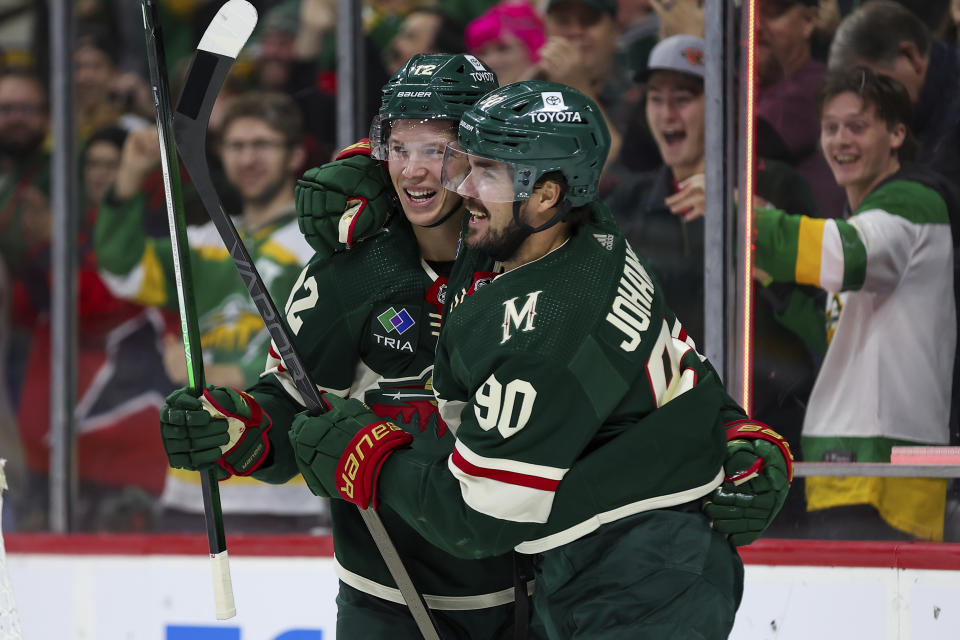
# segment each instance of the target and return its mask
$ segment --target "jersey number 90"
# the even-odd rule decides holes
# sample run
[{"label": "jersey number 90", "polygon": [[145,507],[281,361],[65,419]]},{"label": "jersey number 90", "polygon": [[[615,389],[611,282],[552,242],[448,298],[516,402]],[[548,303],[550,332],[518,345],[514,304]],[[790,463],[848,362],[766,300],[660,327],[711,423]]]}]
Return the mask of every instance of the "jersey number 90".
[{"label": "jersey number 90", "polygon": [[512,436],[524,427],[530,419],[537,392],[531,383],[520,379],[515,379],[503,386],[492,373],[477,391],[474,398],[476,405],[474,409],[479,426],[486,432],[496,427],[504,439]]}]

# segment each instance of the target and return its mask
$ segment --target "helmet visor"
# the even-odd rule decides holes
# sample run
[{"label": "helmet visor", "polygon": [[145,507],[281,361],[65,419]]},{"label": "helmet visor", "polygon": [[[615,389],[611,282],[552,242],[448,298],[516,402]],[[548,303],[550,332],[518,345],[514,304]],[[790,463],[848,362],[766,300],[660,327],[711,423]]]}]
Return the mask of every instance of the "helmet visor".
[{"label": "helmet visor", "polygon": [[444,147],[450,139],[456,135],[455,123],[449,121],[432,119],[403,119],[383,121],[379,115],[372,120],[369,137],[372,157],[377,160],[407,163],[434,163],[439,167],[443,157]]},{"label": "helmet visor", "polygon": [[[490,203],[508,203],[529,198],[529,185],[532,168],[526,167],[488,158],[467,152],[454,143],[449,143],[444,151],[441,183],[443,187],[464,197]],[[519,177],[521,189],[517,189]]]}]

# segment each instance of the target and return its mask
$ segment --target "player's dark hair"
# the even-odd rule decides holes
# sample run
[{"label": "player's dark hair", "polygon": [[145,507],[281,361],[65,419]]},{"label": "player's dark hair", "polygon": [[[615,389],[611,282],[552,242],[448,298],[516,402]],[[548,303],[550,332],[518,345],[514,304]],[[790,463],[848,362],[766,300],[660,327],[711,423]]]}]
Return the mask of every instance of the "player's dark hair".
[{"label": "player's dark hair", "polygon": [[221,131],[225,131],[234,120],[241,118],[255,118],[263,121],[272,129],[282,134],[287,143],[292,146],[300,143],[303,135],[302,114],[294,100],[287,94],[276,92],[257,92],[242,93],[234,98],[227,109],[223,119]]},{"label": "player's dark hair", "polygon": [[915,157],[919,146],[910,128],[913,110],[909,95],[905,87],[897,80],[885,75],[876,73],[867,67],[856,66],[850,68],[828,71],[818,93],[817,101],[818,115],[822,119],[824,105],[833,98],[844,93],[854,93],[862,99],[865,105],[872,105],[880,118],[884,121],[890,130],[898,124],[903,124],[907,130],[903,143],[898,150],[898,156],[901,161],[909,161]]},{"label": "player's dark hair", "polygon": [[923,56],[928,55],[932,44],[931,32],[924,22],[910,10],[900,3],[889,0],[873,0],[849,15],[839,24],[830,48],[829,65],[832,69],[849,66],[859,59],[881,66],[890,66],[900,54],[900,43],[912,42]]}]

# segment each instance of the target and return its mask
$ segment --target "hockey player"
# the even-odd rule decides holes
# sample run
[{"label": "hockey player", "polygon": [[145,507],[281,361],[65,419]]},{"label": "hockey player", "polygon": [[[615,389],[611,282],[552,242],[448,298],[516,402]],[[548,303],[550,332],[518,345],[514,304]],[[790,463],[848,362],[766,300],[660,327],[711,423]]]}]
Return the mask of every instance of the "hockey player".
[{"label": "hockey player", "polygon": [[512,84],[490,93],[464,114],[459,127],[460,151],[451,145],[444,154],[443,184],[464,196],[470,217],[465,240],[451,276],[446,313],[437,351],[434,386],[442,417],[457,437],[452,454],[406,445],[400,429],[355,400],[324,394],[332,409],[322,416],[297,415],[290,434],[300,469],[313,491],[399,516],[430,541],[454,555],[471,559],[515,550],[533,555],[536,574],[534,606],[550,638],[694,637],[726,638],[742,594],[742,564],[735,550],[701,511],[701,499],[710,495],[744,523],[743,503],[763,503],[761,513],[772,518],[786,493],[790,472],[789,450],[767,426],[746,419],[664,302],[655,282],[596,199],[597,181],[609,147],[608,133],[594,101],[562,84],[531,81]]},{"label": "hockey player", "polygon": [[[449,455],[455,438],[437,410],[432,389],[432,367],[447,284],[465,211],[461,197],[441,187],[442,156],[446,143],[455,140],[460,114],[482,95],[497,86],[495,75],[476,58],[462,54],[415,55],[384,87],[381,108],[372,128],[370,144],[357,144],[330,167],[308,172],[297,188],[301,225],[319,253],[298,278],[287,305],[287,322],[314,380],[329,393],[362,400],[385,419],[401,424],[416,449],[436,456]],[[266,482],[281,482],[299,472],[287,433],[295,415],[303,409],[301,397],[275,351],[271,350],[267,377],[246,392],[222,388],[209,389],[200,400],[181,392],[171,395],[162,416],[162,434],[171,465],[194,469],[217,464],[225,473],[247,474]],[[509,637],[514,618],[513,558],[509,555],[480,560],[464,559],[435,548],[388,508],[380,514],[417,587],[422,591],[444,638],[496,639]],[[337,574],[339,578],[337,638],[420,638],[417,628],[354,505],[338,499],[331,503]],[[352,250],[326,258],[330,248],[310,227],[312,211],[333,206],[339,216],[343,204],[331,205],[319,181],[372,185],[375,192],[351,202],[343,227],[346,242],[376,206],[383,216],[398,199],[403,215],[392,215],[384,230]],[[225,418],[242,422],[248,429],[239,442],[231,438]]]},{"label": "hockey player", "polygon": [[[804,456],[812,461],[888,462],[893,445],[947,444],[954,357],[957,332],[950,211],[957,212],[943,178],[927,169],[908,163],[917,146],[908,129],[912,111],[907,91],[899,82],[861,67],[828,72],[820,96],[821,146],[837,182],[845,189],[851,215],[845,220],[821,220],[770,209],[757,212],[757,265],[776,280],[816,285],[832,294],[828,309],[830,344],[810,397],[803,425]],[[943,538],[946,480],[933,478],[810,477],[805,487],[813,535],[832,538],[867,537],[874,539]]]}]

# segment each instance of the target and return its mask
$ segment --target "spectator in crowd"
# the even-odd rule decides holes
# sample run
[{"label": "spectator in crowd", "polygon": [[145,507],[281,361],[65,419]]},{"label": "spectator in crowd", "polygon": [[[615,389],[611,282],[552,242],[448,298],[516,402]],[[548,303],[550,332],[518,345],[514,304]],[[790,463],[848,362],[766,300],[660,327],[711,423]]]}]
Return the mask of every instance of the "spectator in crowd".
[{"label": "spectator in crowd", "polygon": [[816,91],[826,71],[826,65],[811,56],[811,44],[818,20],[818,0],[760,0],[757,57],[756,64],[759,77],[756,110],[758,121],[757,149],[760,156],[786,162],[796,167],[812,188],[820,211],[824,216],[839,217],[843,214],[844,193],[837,185],[818,146],[819,130],[815,101]]},{"label": "spectator in crowd", "polygon": [[74,73],[77,131],[82,141],[101,128],[119,123],[127,129],[145,126],[153,114],[153,105],[151,92],[144,79],[134,73],[122,73],[117,65],[116,43],[106,34],[94,28],[79,35],[74,53]]},{"label": "spectator in crowd", "polygon": [[905,86],[913,106],[913,119],[910,126],[920,145],[916,161],[937,170],[956,183],[960,183],[960,50],[932,39],[930,29],[906,7],[891,0],[875,0],[865,4],[840,22],[830,50],[829,66],[832,70],[857,65],[863,65],[894,78]]},{"label": "spectator in crowd", "polygon": [[31,73],[11,70],[0,77],[0,252],[12,276],[16,278],[21,266],[47,237],[48,220],[33,214],[36,207],[31,206],[49,190],[49,156],[45,145],[50,129],[47,91],[40,79]]},{"label": "spectator in crowd", "polygon": [[[4,529],[8,531],[17,530],[19,526],[18,516],[25,497],[27,484],[23,447],[11,400],[8,391],[6,358],[0,361],[0,448],[6,459],[5,472],[10,489],[3,503],[2,514]],[[0,259],[0,353],[6,355],[9,344],[11,324],[12,286],[5,264]]]},{"label": "spectator in crowd", "polygon": [[[390,42],[398,32],[405,17],[409,12],[415,9],[435,5],[435,0],[381,0],[374,2],[369,0],[365,2],[364,13],[364,29],[377,49],[385,52]],[[312,2],[319,3],[324,2],[328,3],[332,0],[305,0],[305,2]]]},{"label": "spectator in crowd", "polygon": [[[237,225],[274,301],[281,307],[300,271],[313,252],[297,227],[293,188],[304,158],[300,112],[291,98],[282,94],[250,93],[234,98],[223,118],[220,152],[225,173],[243,201]],[[159,160],[159,146],[155,130],[146,129],[132,132],[124,145],[121,167],[112,189],[107,192],[96,224],[95,245],[101,271],[113,294],[147,306],[175,309],[177,304],[169,240],[147,237],[142,220],[146,203],[142,185]],[[211,384],[244,387],[258,380],[270,337],[215,228],[210,223],[190,230],[192,268],[206,379]],[[225,516],[242,529],[270,527],[305,527],[321,523],[326,505],[312,499],[304,486],[296,481],[277,487],[260,485],[243,477],[220,486]],[[203,528],[198,474],[170,470],[161,500],[165,508],[163,526],[174,529]],[[184,385],[187,377],[181,344],[171,338],[165,352],[166,371],[174,383]],[[279,517],[262,518],[265,513]]]},{"label": "spectator in crowd", "polygon": [[448,12],[433,7],[423,7],[412,10],[402,22],[397,33],[390,42],[384,54],[384,65],[389,75],[394,75],[408,59],[418,53],[459,53],[467,49],[464,37],[465,25]]},{"label": "spectator in crowd", "polygon": [[503,84],[507,84],[532,77],[535,65],[540,61],[539,50],[545,41],[544,26],[542,20],[527,0],[513,0],[495,5],[486,12],[468,24],[465,35],[468,50],[491,68]]},{"label": "spectator in crowd", "polygon": [[[549,0],[546,5],[545,21],[547,41],[542,50],[540,68],[543,79],[563,82],[594,96],[609,93],[603,97],[611,101],[617,84],[623,85],[622,79],[616,74],[615,63],[619,30],[616,20],[618,6],[616,0]],[[564,79],[563,73],[571,74]]]},{"label": "spectator in crowd", "polygon": [[18,319],[18,293],[23,289],[16,284],[21,280],[27,264],[33,262],[45,246],[49,233],[50,218],[48,198],[50,174],[49,156],[46,144],[50,130],[47,88],[36,75],[24,71],[10,70],[0,77],[0,256],[6,265],[11,284],[14,313],[8,350],[3,353],[6,363],[9,396],[15,403],[18,399],[29,346],[30,327]]},{"label": "spectator in crowd", "polygon": [[[606,200],[635,252],[648,264],[663,286],[665,299],[683,321],[687,333],[699,344],[704,335],[704,240],[705,98],[704,94],[705,40],[689,35],[676,35],[661,41],[651,53],[641,77],[647,84],[646,118],[664,162],[653,175],[617,187]],[[822,305],[815,289],[776,285],[760,288],[755,325],[754,417],[776,427],[792,443],[799,442],[804,409],[815,375],[815,359],[824,349]],[[757,166],[756,195],[786,210],[816,215],[817,205],[809,186],[788,164],[762,159]],[[791,502],[785,517],[797,521],[802,514],[801,505]]]},{"label": "spectator in crowd", "polygon": [[[309,160],[306,166],[315,166],[329,161],[335,148],[337,75],[337,50],[335,33],[337,0],[288,0],[273,11],[288,16],[292,7],[299,6],[296,34],[293,45],[294,59],[283,75],[299,79],[296,83],[302,83],[310,73],[310,85],[292,92],[304,116],[304,127],[308,137],[305,141]],[[381,51],[370,36],[362,33],[364,68],[357,73],[362,80],[362,89],[366,98],[360,101],[358,119],[366,125],[376,113],[376,97],[387,78],[381,59]],[[381,10],[388,9],[387,3],[382,3]],[[287,91],[293,89],[288,83]]]},{"label": "spectator in crowd", "polygon": [[693,35],[697,37],[704,37],[704,17],[703,0],[650,0],[650,4],[658,15],[659,31],[660,40],[679,34]]},{"label": "spectator in crowd", "polygon": [[[938,174],[908,162],[917,147],[909,131],[911,108],[909,92],[895,79],[860,66],[829,71],[819,94],[822,148],[839,185],[843,186],[852,215],[847,219],[816,220],[770,208],[757,211],[756,265],[774,280],[819,286],[832,295],[828,309],[830,343],[810,398],[803,425],[804,459],[828,462],[888,462],[893,445],[946,445],[957,328],[952,276],[953,250],[949,228],[950,211],[958,206]],[[871,477],[807,477],[806,494],[812,536],[826,538],[866,537],[873,539],[943,539],[946,479]]]},{"label": "spectator in crowd", "polygon": [[955,47],[960,43],[958,40],[958,25],[960,25],[960,0],[951,0],[949,9],[945,15],[937,36],[946,43]]},{"label": "spectator in crowd", "polygon": [[301,20],[303,5],[298,1],[288,1],[269,10],[264,17],[252,48],[256,88],[260,90],[284,92],[292,95],[301,90],[314,86],[318,61],[317,51],[313,51],[311,55],[300,55],[298,48],[298,37],[302,39],[299,45],[304,47],[301,34],[311,32],[303,27]]},{"label": "spectator in crowd", "polygon": [[564,83],[577,89],[595,100],[606,118],[611,137],[611,146],[607,161],[608,168],[618,159],[623,142],[623,134],[631,117],[639,107],[639,93],[633,92],[633,85],[616,65],[619,28],[616,20],[618,5],[617,0],[549,0],[546,5],[545,23],[547,40],[540,51],[540,61],[535,75],[537,79]]},{"label": "spectator in crowd", "polygon": [[659,40],[660,19],[653,0],[620,0],[618,7],[617,21],[621,31],[618,41],[618,46],[621,52],[629,58],[646,60],[650,51]]},{"label": "spectator in crowd", "polygon": [[829,48],[838,25],[841,19],[841,9],[837,0],[819,0],[816,24],[811,39],[811,53],[814,59],[825,63],[828,58]]},{"label": "spectator in crowd", "polygon": [[[83,200],[79,209],[77,304],[77,404],[75,414],[79,505],[76,511],[76,527],[86,531],[104,529],[144,530],[151,526],[156,500],[162,490],[166,464],[147,426],[156,421],[164,397],[173,386],[163,372],[160,347],[166,322],[159,312],[113,297],[99,276],[91,242],[99,203],[118,171],[126,131],[114,126],[94,133],[84,148],[81,158]],[[23,505],[21,528],[43,529],[47,511],[50,413],[48,400],[52,361],[49,316],[52,280],[48,235],[42,247],[27,264],[18,285],[18,319],[22,326],[30,327],[29,351],[19,405],[19,418],[30,477],[30,503]]]}]

